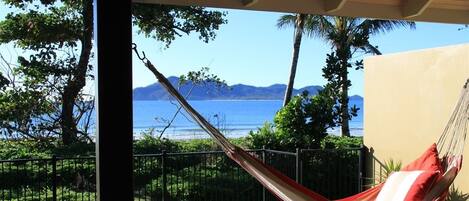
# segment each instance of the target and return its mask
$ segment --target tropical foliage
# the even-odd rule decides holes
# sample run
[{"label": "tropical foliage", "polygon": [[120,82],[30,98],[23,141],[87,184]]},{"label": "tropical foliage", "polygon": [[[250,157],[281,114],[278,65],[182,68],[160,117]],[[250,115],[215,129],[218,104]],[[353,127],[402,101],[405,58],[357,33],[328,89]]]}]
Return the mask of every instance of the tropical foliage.
[{"label": "tropical foliage", "polygon": [[[353,60],[357,53],[366,54],[381,54],[377,47],[371,44],[369,38],[375,35],[385,33],[402,27],[415,28],[415,23],[407,21],[369,19],[348,17],[332,16],[306,15],[304,21],[304,26],[303,31],[306,35],[324,40],[331,46],[331,53],[327,55],[326,65],[323,69],[323,75],[328,81],[326,88],[331,89],[338,103],[338,107],[339,115],[338,122],[341,126],[343,136],[350,136],[349,125],[349,121],[357,110],[356,106],[349,110],[349,105],[348,92],[351,82],[348,77],[349,68],[354,68],[358,70],[363,68],[363,64],[362,60]],[[279,27],[289,27],[293,26],[297,27],[298,15],[284,15],[279,19],[277,23]]]},{"label": "tropical foliage", "polygon": [[381,177],[384,179],[388,178],[393,172],[396,172],[401,170],[402,166],[402,162],[400,161],[396,161],[392,159],[388,159],[390,160],[385,161],[383,167],[382,167],[384,171],[382,173]]}]

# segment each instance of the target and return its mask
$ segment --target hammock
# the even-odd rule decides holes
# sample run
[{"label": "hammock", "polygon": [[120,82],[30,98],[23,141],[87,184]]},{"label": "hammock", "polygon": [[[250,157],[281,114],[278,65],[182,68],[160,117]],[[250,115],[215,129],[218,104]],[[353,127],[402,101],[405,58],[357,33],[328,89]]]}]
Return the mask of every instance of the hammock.
[{"label": "hammock", "polygon": [[[134,43],[133,48],[139,58],[145,65],[156,77],[164,88],[171,94],[203,130],[207,132],[216,143],[220,146],[227,156],[237,163],[247,172],[255,178],[267,189],[280,200],[285,201],[331,201],[323,196],[310,190],[284,175],[277,170],[265,164],[260,160],[245,151],[241,148],[234,145],[227,140],[222,133],[213,126],[195,110],[157,69],[153,65],[145,56],[141,57],[138,53]],[[455,178],[461,167],[463,150],[466,136],[469,110],[469,88],[466,83],[461,93],[461,96],[455,109],[442,135],[438,141],[437,145],[445,171],[441,178],[433,186],[426,196],[425,201],[439,200],[445,197],[449,187]],[[382,183],[372,188],[353,196],[337,200],[338,201],[370,201],[375,200],[383,185]],[[419,170],[418,164],[412,167]]]}]

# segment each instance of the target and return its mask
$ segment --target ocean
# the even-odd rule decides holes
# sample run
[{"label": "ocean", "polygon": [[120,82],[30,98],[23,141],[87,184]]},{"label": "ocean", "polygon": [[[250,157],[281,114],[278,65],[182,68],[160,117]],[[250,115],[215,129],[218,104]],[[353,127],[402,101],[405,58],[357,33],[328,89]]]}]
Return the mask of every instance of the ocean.
[{"label": "ocean", "polygon": [[[203,101],[189,101],[190,104],[197,110],[225,135],[230,138],[242,137],[247,135],[252,130],[256,130],[266,122],[272,122],[276,112],[281,108],[282,100],[205,100]],[[158,136],[171,119],[178,107],[173,103],[169,101],[134,101],[133,105],[134,137],[139,138],[143,132],[153,128],[154,135]],[[209,136],[201,130],[199,126],[181,109],[182,114],[178,114],[170,126],[164,132],[163,137],[173,139],[181,139],[208,138]],[[350,105],[356,105],[359,109],[358,116],[353,118],[350,122],[351,135],[360,136],[363,134],[363,101],[356,99],[350,99]],[[329,131],[332,134],[340,134],[340,128],[336,128]]]}]

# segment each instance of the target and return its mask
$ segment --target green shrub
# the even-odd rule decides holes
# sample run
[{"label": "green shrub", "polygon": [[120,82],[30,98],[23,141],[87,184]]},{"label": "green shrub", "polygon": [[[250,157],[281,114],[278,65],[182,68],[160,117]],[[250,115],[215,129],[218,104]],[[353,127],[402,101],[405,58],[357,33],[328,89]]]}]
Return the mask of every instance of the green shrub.
[{"label": "green shrub", "polygon": [[216,145],[212,139],[193,139],[189,140],[175,140],[174,143],[178,144],[181,152],[189,152],[206,151],[210,151],[219,150],[220,148]]},{"label": "green shrub", "polygon": [[[220,147],[216,144],[214,140],[210,138],[206,138],[208,139],[201,139],[179,140],[173,140],[172,142],[178,145],[180,153],[181,152],[189,152],[210,151],[221,151]],[[250,148],[249,143],[246,138],[236,138],[232,139],[228,139],[230,142],[241,147],[246,148]]]},{"label": "green shrub", "polygon": [[41,142],[30,140],[0,140],[0,159],[4,160],[13,159],[18,159],[41,158],[46,158],[50,156],[53,152],[53,146]]},{"label": "green shrub", "polygon": [[323,139],[321,143],[321,147],[327,149],[337,149],[356,148],[360,148],[363,143],[363,138],[361,137],[351,137],[341,136],[329,135]]},{"label": "green shrub", "polygon": [[271,149],[276,149],[293,151],[297,148],[310,149],[320,148],[320,143],[323,138],[327,136],[327,129],[334,127],[337,116],[334,111],[334,101],[325,92],[320,92],[318,95],[310,96],[306,93],[296,96],[284,107],[277,112],[274,119],[274,124],[267,123],[256,132],[250,132],[249,138],[254,148],[260,148],[265,145],[267,147]]},{"label": "green shrub", "polygon": [[315,96],[310,96],[306,93],[303,94],[294,98],[283,108],[279,110],[274,119],[274,121],[279,137],[284,145],[289,148],[320,148],[320,141],[327,136],[327,129],[335,126],[333,109],[334,105],[334,100],[321,93]]},{"label": "green shrub", "polygon": [[22,140],[0,140],[0,159],[6,160],[11,159],[31,159],[50,158],[54,155],[64,157],[68,157],[87,156],[94,155],[95,151],[95,143],[84,143],[82,142],[64,146],[62,144],[55,141],[38,141],[27,139]]},{"label": "green shrub", "polygon": [[54,155],[66,157],[73,157],[86,156],[90,156],[95,155],[95,144],[93,143],[79,142],[80,143],[76,143],[65,146],[58,146],[54,147],[52,151]]},{"label": "green shrub", "polygon": [[167,152],[180,152],[181,148],[178,144],[173,141],[170,140],[165,138],[160,139],[148,134],[143,134],[141,139],[137,140],[134,141],[133,146],[134,150],[134,154],[155,154],[160,153],[164,150]]},{"label": "green shrub", "polygon": [[[189,152],[210,151],[219,151],[220,147],[210,138],[204,139],[176,140],[172,140],[164,138],[158,138],[152,135],[147,133],[143,133],[142,138],[134,141],[134,154],[154,154],[161,153],[163,150],[169,153]],[[249,142],[244,138],[228,139],[232,143],[245,148],[249,148]]]},{"label": "green shrub", "polygon": [[243,148],[248,149],[253,146],[251,144],[251,143],[248,139],[247,137],[242,137],[238,138],[235,138],[229,139],[230,142],[238,146]]},{"label": "green shrub", "polygon": [[260,149],[264,147],[271,149],[281,149],[283,148],[280,142],[279,135],[275,132],[275,128],[273,123],[265,122],[262,128],[261,126],[257,131],[250,131],[248,135],[247,140],[249,141],[250,147],[251,148],[256,149]]}]

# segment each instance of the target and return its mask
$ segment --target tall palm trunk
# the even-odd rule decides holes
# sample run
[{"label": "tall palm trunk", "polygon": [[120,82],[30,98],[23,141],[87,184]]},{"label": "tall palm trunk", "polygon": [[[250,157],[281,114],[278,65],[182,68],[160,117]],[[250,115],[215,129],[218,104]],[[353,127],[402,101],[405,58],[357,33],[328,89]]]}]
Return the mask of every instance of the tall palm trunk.
[{"label": "tall palm trunk", "polygon": [[305,14],[297,14],[296,16],[295,29],[293,52],[292,61],[290,71],[290,75],[288,84],[286,88],[283,104],[283,106],[286,106],[289,102],[291,100],[294,83],[299,55],[300,47],[301,45],[302,35],[304,27],[304,23],[306,16]]}]

